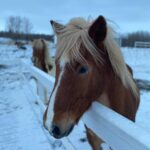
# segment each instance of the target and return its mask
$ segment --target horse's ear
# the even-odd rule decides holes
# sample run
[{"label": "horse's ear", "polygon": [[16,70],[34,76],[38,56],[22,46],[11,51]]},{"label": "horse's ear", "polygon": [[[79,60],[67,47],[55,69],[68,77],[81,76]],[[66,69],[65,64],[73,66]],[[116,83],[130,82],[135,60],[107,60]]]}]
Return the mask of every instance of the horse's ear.
[{"label": "horse's ear", "polygon": [[62,31],[61,30],[65,28],[65,26],[52,20],[50,22],[55,33],[58,34]]},{"label": "horse's ear", "polygon": [[100,42],[103,42],[105,39],[107,30],[107,26],[105,18],[103,16],[99,16],[93,23],[89,29],[88,34],[89,32],[89,35],[92,39],[96,45]]}]

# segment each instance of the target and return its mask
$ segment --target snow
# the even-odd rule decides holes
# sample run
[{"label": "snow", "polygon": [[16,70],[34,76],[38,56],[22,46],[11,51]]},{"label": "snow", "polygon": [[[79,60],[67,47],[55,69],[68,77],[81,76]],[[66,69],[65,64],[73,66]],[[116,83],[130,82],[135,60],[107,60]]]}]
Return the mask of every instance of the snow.
[{"label": "snow", "polygon": [[[20,66],[17,66],[17,70],[15,66],[11,65],[11,66],[5,68],[5,67],[1,68],[0,79],[0,87],[1,91],[0,98],[0,118],[1,122],[0,125],[0,150],[16,150],[14,149],[26,150],[37,149],[37,148],[41,149],[46,150],[50,149],[50,145],[48,141],[44,135],[43,129],[41,128],[32,108],[31,107],[29,100],[28,102],[24,92],[24,88],[25,84],[21,84],[24,82],[22,77],[18,72],[18,70]],[[39,135],[41,135],[40,137],[39,139]]]},{"label": "snow", "polygon": [[[49,150],[51,149],[64,150],[64,148],[61,141],[50,140],[47,133],[43,127],[42,120],[42,114],[40,109],[36,102],[36,97],[33,95],[31,87],[21,72],[26,71],[22,64],[18,64],[18,59],[22,59],[27,61],[31,64],[30,57],[31,52],[25,52],[19,49],[14,46],[6,46],[4,45],[0,47],[1,54],[0,61],[2,64],[7,63],[7,65],[0,65],[0,108],[0,150],[34,150],[32,149],[41,150]],[[32,50],[31,49],[30,45],[28,50]]]},{"label": "snow", "polygon": [[13,40],[9,38],[4,38],[0,37],[0,43],[3,44],[8,44],[12,42]]},{"label": "snow", "polygon": [[[150,81],[150,48],[123,48],[122,51],[124,56],[127,63],[128,64],[132,67],[134,75],[134,78],[138,79],[142,79]],[[150,125],[149,127],[150,121],[150,91],[141,91],[141,97],[140,106],[137,115],[136,120],[136,124],[143,128],[147,131],[150,132]]]},{"label": "snow", "polygon": [[[28,64],[32,65],[31,58],[32,53],[32,49],[30,45],[25,45],[27,50],[18,49],[15,45],[4,45],[0,45],[0,108],[0,150],[48,150],[52,149],[59,150],[65,150],[61,140],[56,140],[52,137],[43,129],[42,120],[42,114],[39,106],[36,102],[36,85],[34,81],[30,80],[30,73],[22,64],[18,64],[19,60],[23,60]],[[126,62],[133,68],[135,78],[145,79],[150,81],[150,75],[149,77],[150,69],[150,49],[137,49],[123,48],[122,50],[125,57]],[[148,132],[150,131],[150,100],[150,91],[141,91],[141,103],[137,115],[136,124]],[[83,124],[81,120],[78,125],[74,128],[73,132],[69,136],[69,140],[75,145],[77,149],[82,149],[91,150],[90,146],[88,145],[87,141],[81,143],[81,139],[84,139],[86,136]],[[22,72],[26,72],[25,76],[23,76]],[[56,52],[53,50],[52,55]],[[108,148],[104,145],[105,150]],[[25,77],[28,76],[28,78]]]},{"label": "snow", "polygon": [[150,48],[123,48],[122,50],[126,61],[128,65],[129,64],[132,68],[134,73],[134,77],[139,79],[143,79],[148,80],[150,81],[150,66],[149,68],[150,64]]},{"label": "snow", "polygon": [[150,133],[150,125],[149,127],[150,123],[150,92],[141,92],[141,100],[138,112],[137,111],[136,124],[138,125],[144,129],[148,132]]}]

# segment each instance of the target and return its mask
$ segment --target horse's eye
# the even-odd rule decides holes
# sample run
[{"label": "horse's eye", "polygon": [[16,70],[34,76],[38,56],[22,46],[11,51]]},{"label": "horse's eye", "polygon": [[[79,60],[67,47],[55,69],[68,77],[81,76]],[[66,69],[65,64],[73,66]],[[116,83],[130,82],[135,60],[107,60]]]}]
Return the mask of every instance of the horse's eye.
[{"label": "horse's eye", "polygon": [[84,74],[87,73],[88,69],[88,67],[86,66],[81,66],[78,70],[79,75],[80,74]]}]

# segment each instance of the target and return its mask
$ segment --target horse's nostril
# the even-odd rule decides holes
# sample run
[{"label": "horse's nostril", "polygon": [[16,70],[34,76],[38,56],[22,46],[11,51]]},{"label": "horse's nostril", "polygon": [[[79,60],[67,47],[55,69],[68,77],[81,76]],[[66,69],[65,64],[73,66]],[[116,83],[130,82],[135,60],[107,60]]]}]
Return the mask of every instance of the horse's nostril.
[{"label": "horse's nostril", "polygon": [[54,136],[59,136],[61,133],[59,127],[55,125],[53,125],[52,132]]}]

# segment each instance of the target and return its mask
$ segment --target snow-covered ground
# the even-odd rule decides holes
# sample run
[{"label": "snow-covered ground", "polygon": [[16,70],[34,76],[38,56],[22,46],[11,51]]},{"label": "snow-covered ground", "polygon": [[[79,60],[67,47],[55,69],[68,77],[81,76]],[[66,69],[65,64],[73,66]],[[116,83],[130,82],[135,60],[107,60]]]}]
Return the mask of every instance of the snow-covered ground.
[{"label": "snow-covered ground", "polygon": [[[0,104],[0,150],[34,150],[32,149],[41,150],[65,150],[65,148],[61,141],[62,140],[57,140],[50,136],[48,132],[43,128],[42,119],[42,113],[40,107],[36,101],[37,97],[35,87],[35,83],[33,80],[29,80],[23,76],[22,72],[25,72],[26,77],[31,76],[26,67],[21,64],[19,64],[19,60],[23,60],[27,63],[32,65],[31,58],[32,53],[32,49],[30,45],[26,45],[27,50],[18,49],[16,46],[10,45],[0,45]],[[87,142],[81,142],[79,138],[85,138],[85,134],[83,130],[83,124],[79,123],[80,128],[76,127],[74,131],[70,136],[71,142],[77,143],[77,149],[83,148],[90,149]],[[75,132],[77,128],[78,132]],[[80,143],[83,143],[80,147]]]},{"label": "snow-covered ground", "polygon": [[134,73],[134,77],[136,78],[148,80],[150,81],[150,48],[129,48],[131,49],[127,48],[123,48],[123,53],[126,61],[133,69]]},{"label": "snow-covered ground", "polygon": [[4,38],[0,37],[0,44],[10,44],[14,41],[12,39],[8,38]]},{"label": "snow-covered ground", "polygon": [[[26,44],[27,50],[23,50],[19,49],[15,46],[11,45],[0,45],[0,106],[0,150],[51,150],[49,149],[63,150],[65,149],[62,144],[61,140],[56,140],[48,135],[48,133],[43,129],[42,122],[42,114],[40,108],[36,103],[36,99],[34,88],[34,84],[26,79],[22,74],[22,71],[28,72],[22,64],[18,64],[17,60],[23,60],[32,65],[31,59],[32,51],[32,47]],[[150,49],[135,49],[123,48],[123,53],[125,57],[126,61],[133,69],[135,78],[145,79],[150,81],[150,75],[149,77],[150,69]],[[141,102],[140,107],[138,111],[136,124],[149,132],[150,128],[149,123],[150,125],[150,92],[146,91],[141,91]],[[81,142],[81,138],[85,139],[84,127],[81,121],[75,128],[69,137],[70,141],[75,145],[77,149],[82,149],[91,150],[87,142]],[[2,61],[7,59],[8,65],[1,65],[6,63]]]},{"label": "snow-covered ground", "polygon": [[[39,123],[38,119],[36,118],[35,113],[32,107],[34,103],[31,102],[34,101],[32,102],[36,101],[31,97],[31,93],[29,96],[30,91],[26,88],[27,85],[21,74],[17,71],[21,69],[20,66],[14,66],[17,64],[11,65],[7,67],[3,66],[0,67],[0,88],[1,92],[0,97],[0,150],[27,150],[38,149],[49,150],[51,147],[45,134],[43,131],[43,129]],[[26,94],[28,91],[28,95]]]},{"label": "snow-covered ground", "polygon": [[[150,48],[124,48],[122,49],[123,53],[123,54],[127,63],[128,64],[132,67],[134,74],[134,78],[138,79],[142,79],[150,81]],[[136,120],[136,124],[137,124],[145,129],[150,133],[150,125],[149,127],[150,121],[150,91],[141,91],[141,100],[139,109],[137,115]]]}]

